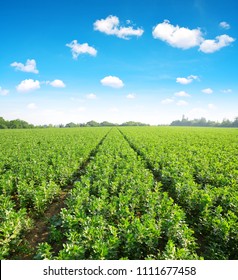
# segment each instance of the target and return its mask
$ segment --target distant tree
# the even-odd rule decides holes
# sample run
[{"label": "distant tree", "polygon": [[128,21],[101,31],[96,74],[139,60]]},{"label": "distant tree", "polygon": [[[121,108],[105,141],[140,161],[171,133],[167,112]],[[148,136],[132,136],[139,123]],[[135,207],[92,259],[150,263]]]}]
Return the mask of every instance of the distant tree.
[{"label": "distant tree", "polygon": [[208,120],[207,122],[207,126],[212,127],[217,127],[221,124],[220,123],[213,121]]},{"label": "distant tree", "polygon": [[149,126],[149,124],[147,124],[139,122],[131,121],[127,121],[129,122],[122,123],[121,126]]},{"label": "distant tree", "polygon": [[238,127],[238,118],[237,116],[232,124],[233,127]]},{"label": "distant tree", "polygon": [[97,127],[100,126],[98,122],[92,120],[92,121],[87,122],[86,125],[87,126],[93,127]]},{"label": "distant tree", "polygon": [[68,128],[74,127],[78,127],[76,126],[78,125],[72,122],[69,123],[64,126]]},{"label": "distant tree", "polygon": [[205,118],[203,117],[199,119],[195,122],[196,127],[197,126],[207,126],[207,122]]},{"label": "distant tree", "polygon": [[8,122],[3,119],[5,118],[0,117],[0,129],[3,129],[8,128],[7,123]]},{"label": "distant tree", "polygon": [[34,126],[30,124],[25,121],[18,119],[13,120],[9,121],[8,128],[13,129],[31,128],[35,127]]},{"label": "distant tree", "polygon": [[104,121],[100,123],[100,126],[115,126],[116,124],[106,121]]},{"label": "distant tree", "polygon": [[223,119],[222,123],[219,125],[222,127],[231,127],[232,126],[232,122],[228,119]]},{"label": "distant tree", "polygon": [[174,120],[176,121],[172,121],[170,125],[171,126],[181,126],[182,124],[183,123],[179,120]]},{"label": "distant tree", "polygon": [[203,117],[199,119],[187,120],[183,115],[182,120],[178,120],[172,121],[170,125],[173,126],[195,126],[214,127],[238,127],[238,118],[237,116],[233,122],[227,119],[223,119],[223,120],[221,123],[213,121],[208,120],[208,121]]}]

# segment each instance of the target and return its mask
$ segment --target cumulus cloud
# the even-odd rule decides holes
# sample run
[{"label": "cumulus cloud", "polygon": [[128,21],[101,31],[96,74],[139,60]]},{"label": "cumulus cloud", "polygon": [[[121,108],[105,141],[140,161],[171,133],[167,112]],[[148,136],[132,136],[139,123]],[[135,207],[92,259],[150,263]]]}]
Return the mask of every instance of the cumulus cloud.
[{"label": "cumulus cloud", "polygon": [[132,93],[130,95],[129,93],[126,97],[129,99],[135,99],[136,97],[136,95]]},{"label": "cumulus cloud", "polygon": [[176,92],[174,95],[178,97],[190,97],[191,95],[184,91],[178,91],[180,92]]},{"label": "cumulus cloud", "polygon": [[183,77],[180,77],[176,78],[176,82],[184,85],[189,84],[194,80],[198,80],[199,79],[198,76],[192,75],[188,76],[187,78]]},{"label": "cumulus cloud", "polygon": [[0,95],[5,96],[9,93],[9,90],[5,89],[3,89],[0,85]]},{"label": "cumulus cloud", "polygon": [[[129,39],[130,36],[135,36],[139,37],[143,35],[144,30],[140,28],[134,29],[133,26],[128,26],[126,27],[120,26],[120,22],[118,17],[110,15],[107,18],[98,20],[94,22],[94,30],[95,30],[99,31],[108,35],[114,35],[120,38],[125,39]],[[131,23],[128,19],[126,24],[130,24]]]},{"label": "cumulus cloud", "polygon": [[21,63],[15,62],[11,63],[10,66],[15,67],[15,69],[20,71],[33,73],[38,74],[39,72],[36,67],[36,61],[33,59],[27,59],[26,63],[25,65]]},{"label": "cumulus cloud", "polygon": [[204,40],[200,46],[199,50],[205,53],[212,53],[217,51],[224,47],[229,46],[233,41],[234,43],[235,39],[225,34],[216,37],[215,40]]},{"label": "cumulus cloud", "polygon": [[92,94],[88,94],[87,97],[86,95],[87,99],[96,99],[97,98],[95,94],[91,93]]},{"label": "cumulus cloud", "polygon": [[170,98],[168,98],[163,100],[162,99],[161,104],[165,105],[170,104],[174,102],[174,100]]},{"label": "cumulus cloud", "polygon": [[26,92],[38,89],[40,88],[40,82],[37,80],[27,79],[23,81],[18,85],[16,87],[17,91],[20,92]]},{"label": "cumulus cloud", "polygon": [[97,50],[94,48],[88,45],[88,43],[79,44],[77,41],[78,40],[74,40],[70,43],[65,45],[70,48],[71,48],[72,56],[73,54],[73,59],[77,59],[80,54],[88,54],[94,56],[98,55],[97,54]]},{"label": "cumulus cloud", "polygon": [[230,24],[224,21],[223,21],[219,23],[219,26],[224,29],[230,29]]},{"label": "cumulus cloud", "polygon": [[210,88],[205,88],[207,89],[203,89],[202,92],[206,94],[212,94],[213,92],[214,91]]},{"label": "cumulus cloud", "polygon": [[62,88],[66,87],[66,86],[62,80],[57,79],[51,82],[48,83],[53,87],[60,88]]},{"label": "cumulus cloud", "polygon": [[115,88],[122,88],[124,85],[123,81],[118,78],[119,77],[113,76],[107,76],[105,77],[100,81],[103,86],[107,86]]},{"label": "cumulus cloud", "polygon": [[159,39],[166,42],[170,45],[177,48],[186,49],[193,48],[191,47],[199,46],[203,39],[202,34],[202,33],[199,28],[195,29],[189,29],[184,27],[180,27],[177,25],[175,26],[169,23],[171,22],[167,20],[164,20],[164,22],[160,23],[156,26],[153,29],[153,33],[152,31],[153,36],[155,39]]},{"label": "cumulus cloud", "polygon": [[[153,28],[152,34],[155,39],[159,39],[169,44],[170,46],[183,49],[187,49],[198,46],[200,51],[207,53],[212,53],[217,51],[224,47],[229,46],[235,39],[225,34],[218,36],[213,40],[206,40],[201,32],[200,28],[192,29],[171,25],[169,20],[164,20],[164,22],[160,23]],[[220,25],[222,27],[228,29],[229,24],[225,22],[221,22]]]},{"label": "cumulus cloud", "polygon": [[177,102],[176,105],[179,106],[187,106],[188,104],[189,103],[183,100],[181,100]]}]

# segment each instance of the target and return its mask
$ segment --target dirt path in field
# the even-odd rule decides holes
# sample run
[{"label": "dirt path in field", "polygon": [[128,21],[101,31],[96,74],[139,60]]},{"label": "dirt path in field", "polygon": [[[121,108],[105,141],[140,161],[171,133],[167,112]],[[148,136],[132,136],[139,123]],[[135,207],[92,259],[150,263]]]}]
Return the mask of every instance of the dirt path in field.
[{"label": "dirt path in field", "polygon": [[[23,238],[25,244],[21,246],[25,249],[18,250],[21,252],[12,255],[12,259],[10,255],[10,259],[31,260],[35,258],[37,250],[38,244],[49,241],[50,233],[50,228],[52,219],[59,219],[59,215],[62,208],[66,207],[66,201],[68,194],[69,196],[70,190],[74,187],[73,184],[63,187],[60,194],[50,205],[43,215],[38,218],[33,218],[34,226]],[[93,159],[97,153],[99,147],[100,147],[111,130],[110,130],[106,134],[100,141],[97,145],[91,152],[88,157],[81,165],[79,169],[73,176],[73,178],[76,178],[75,181],[78,181],[80,177],[84,175],[86,171],[87,166]],[[64,242],[64,238],[61,242],[50,244],[52,246],[54,253],[58,253],[62,248]]]},{"label": "dirt path in field", "polygon": [[[34,259],[36,252],[38,244],[43,242],[47,242],[49,238],[50,232],[50,220],[54,217],[58,216],[62,208],[66,207],[65,203],[67,195],[69,194],[69,191],[74,187],[71,185],[69,185],[62,190],[60,194],[50,205],[43,215],[38,218],[34,219],[34,226],[24,237],[24,241],[25,245],[23,246],[27,247],[19,253],[16,258],[18,259],[25,260],[30,260]],[[58,251],[59,250],[59,246],[58,244],[54,244],[54,249]]]}]

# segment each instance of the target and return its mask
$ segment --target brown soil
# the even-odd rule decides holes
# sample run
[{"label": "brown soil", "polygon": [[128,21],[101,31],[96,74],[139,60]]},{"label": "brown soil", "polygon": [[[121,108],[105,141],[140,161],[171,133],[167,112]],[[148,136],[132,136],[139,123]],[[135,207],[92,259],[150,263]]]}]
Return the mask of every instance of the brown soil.
[{"label": "brown soil", "polygon": [[[36,252],[38,244],[43,242],[47,242],[49,237],[50,231],[50,219],[60,213],[61,209],[65,207],[65,201],[66,197],[71,189],[74,187],[70,185],[70,186],[65,187],[61,192],[59,196],[50,204],[48,208],[43,215],[45,215],[38,218],[34,219],[34,226],[24,237],[24,242],[26,245],[27,249],[17,255],[17,259],[26,260],[30,260],[34,259]],[[61,248],[61,244],[55,244],[54,247],[54,251],[58,252]]]}]

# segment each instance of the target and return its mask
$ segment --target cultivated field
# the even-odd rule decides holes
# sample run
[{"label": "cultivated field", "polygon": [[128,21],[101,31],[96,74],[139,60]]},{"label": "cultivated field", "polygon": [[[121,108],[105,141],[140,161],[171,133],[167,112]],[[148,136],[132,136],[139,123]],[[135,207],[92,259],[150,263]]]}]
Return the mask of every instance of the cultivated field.
[{"label": "cultivated field", "polygon": [[103,127],[91,128],[12,130],[0,130],[0,259],[6,259],[143,259],[238,259],[238,129],[171,127]]}]

